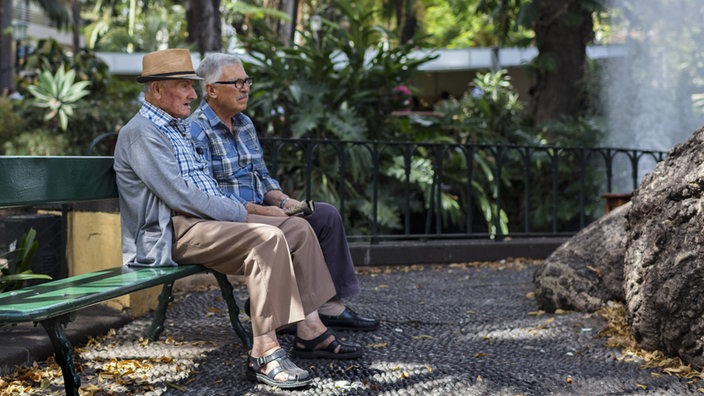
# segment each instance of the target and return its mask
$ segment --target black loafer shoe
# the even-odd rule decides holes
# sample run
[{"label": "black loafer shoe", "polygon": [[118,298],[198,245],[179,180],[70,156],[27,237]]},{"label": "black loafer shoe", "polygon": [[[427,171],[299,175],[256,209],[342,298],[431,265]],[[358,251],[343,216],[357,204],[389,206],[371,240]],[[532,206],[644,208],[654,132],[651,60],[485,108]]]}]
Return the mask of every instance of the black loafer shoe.
[{"label": "black loafer shoe", "polygon": [[345,330],[367,331],[376,330],[379,326],[379,320],[375,319],[362,317],[349,308],[346,308],[339,316],[331,316],[319,314],[320,319],[325,326],[336,329]]}]

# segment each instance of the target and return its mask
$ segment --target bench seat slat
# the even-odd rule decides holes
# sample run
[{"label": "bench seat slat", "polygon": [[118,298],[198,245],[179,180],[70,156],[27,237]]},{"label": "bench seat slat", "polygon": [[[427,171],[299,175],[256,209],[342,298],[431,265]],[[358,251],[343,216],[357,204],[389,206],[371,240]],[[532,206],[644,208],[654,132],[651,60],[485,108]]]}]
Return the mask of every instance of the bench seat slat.
[{"label": "bench seat slat", "polygon": [[206,271],[201,265],[183,265],[176,267],[140,268],[118,267],[49,282],[15,291],[0,294],[0,322],[13,323],[44,320],[48,318],[70,313],[97,303],[150,287],[172,282],[186,276]]}]

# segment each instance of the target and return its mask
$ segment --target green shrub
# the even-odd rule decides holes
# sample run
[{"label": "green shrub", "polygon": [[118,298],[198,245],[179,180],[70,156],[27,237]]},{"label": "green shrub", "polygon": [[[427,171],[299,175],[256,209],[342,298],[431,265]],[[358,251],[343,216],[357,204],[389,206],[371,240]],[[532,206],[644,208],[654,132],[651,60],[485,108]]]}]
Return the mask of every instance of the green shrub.
[{"label": "green shrub", "polygon": [[[280,44],[274,39],[251,37],[243,39],[249,54],[256,60],[245,66],[256,82],[251,94],[248,113],[262,133],[286,137],[331,138],[346,140],[385,140],[395,138],[384,127],[394,108],[393,91],[395,87],[409,80],[421,65],[435,58],[435,56],[411,57],[416,43],[395,45],[395,35],[374,24],[374,11],[357,8],[352,1],[335,1],[334,12],[341,15],[324,15],[320,32],[314,32],[309,25],[301,32],[302,43],[291,46]],[[345,25],[335,23],[333,18],[340,18],[344,15]]]},{"label": "green shrub", "polygon": [[80,154],[79,150],[71,146],[66,135],[42,129],[33,131],[21,133],[11,140],[4,143],[3,147],[5,155],[33,155],[40,156],[63,155],[76,155]]},{"label": "green shrub", "polygon": [[122,80],[115,78],[111,78],[103,96],[89,98],[82,105],[77,107],[74,116],[72,123],[66,133],[69,143],[81,154],[85,151],[95,137],[107,132],[117,132],[139,109],[141,105],[138,98],[143,89],[143,85],[136,83],[132,80]]},{"label": "green shrub", "polygon": [[0,97],[0,118],[2,118],[2,122],[0,122],[0,154],[3,153],[4,144],[10,141],[23,131],[26,130],[27,122],[22,116],[19,110],[20,102],[6,98]]},{"label": "green shrub", "polygon": [[437,104],[434,110],[444,115],[438,124],[456,131],[460,143],[517,144],[528,144],[537,142],[533,135],[525,117],[522,103],[518,99],[518,95],[514,89],[509,76],[505,70],[478,74],[472,82],[472,90],[465,93],[461,99],[448,99]]},{"label": "green shrub", "polygon": [[[94,138],[107,132],[116,132],[136,113],[140,105],[138,99],[143,86],[131,80],[122,80],[109,74],[107,65],[93,53],[85,50],[73,57],[68,57],[54,39],[41,40],[36,49],[29,56],[24,66],[25,77],[20,83],[19,89],[29,100],[39,92],[44,101],[25,100],[13,105],[13,110],[24,122],[21,128],[14,128],[3,135],[0,129],[0,149],[5,148],[14,153],[50,153],[54,155],[72,155],[83,154]],[[48,135],[43,131],[64,129],[70,118],[70,125],[62,131],[63,137]],[[64,70],[70,70],[63,73],[61,80],[69,80],[74,77],[73,85],[64,83],[60,84],[56,77]],[[78,93],[71,96],[66,88],[72,86]],[[51,111],[31,106],[32,103],[47,107]],[[30,131],[30,133],[19,136],[20,131]],[[47,142],[38,141],[40,137],[48,138]],[[88,89],[88,94],[82,97],[84,89]]]},{"label": "green shrub", "polygon": [[10,291],[19,289],[23,287],[26,280],[39,279],[44,279],[48,280],[53,279],[49,276],[44,274],[35,274],[31,271],[30,266],[38,245],[38,241],[36,241],[36,230],[30,228],[21,238],[19,246],[15,249],[0,255],[0,258],[12,256],[5,265],[0,265],[0,292]]}]

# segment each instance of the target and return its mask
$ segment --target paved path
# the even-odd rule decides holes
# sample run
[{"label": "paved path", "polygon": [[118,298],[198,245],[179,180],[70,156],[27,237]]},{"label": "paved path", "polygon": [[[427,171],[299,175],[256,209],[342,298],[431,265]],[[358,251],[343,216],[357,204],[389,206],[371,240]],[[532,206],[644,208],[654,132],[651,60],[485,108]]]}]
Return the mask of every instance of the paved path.
[{"label": "paved path", "polygon": [[[342,362],[326,360],[297,361],[318,376],[312,388],[298,391],[284,391],[244,380],[244,351],[229,325],[226,308],[216,290],[194,291],[179,295],[170,309],[163,341],[146,346],[139,338],[149,324],[149,318],[136,320],[104,339],[81,349],[82,381],[86,390],[111,387],[114,394],[195,395],[259,395],[280,394],[303,395],[657,395],[702,395],[697,389],[704,385],[640,368],[640,363],[621,360],[619,350],[606,348],[604,339],[595,337],[605,324],[600,317],[579,313],[560,315],[531,315],[537,308],[531,296],[533,265],[514,265],[502,268],[450,266],[405,267],[395,271],[368,270],[360,275],[364,293],[350,302],[357,311],[383,318],[381,329],[370,333],[338,333],[368,347],[360,360]],[[38,394],[61,394],[61,385],[52,385]],[[129,373],[123,377],[111,375],[119,370]],[[290,338],[281,343],[290,347]],[[237,297],[246,297],[242,289]]]}]

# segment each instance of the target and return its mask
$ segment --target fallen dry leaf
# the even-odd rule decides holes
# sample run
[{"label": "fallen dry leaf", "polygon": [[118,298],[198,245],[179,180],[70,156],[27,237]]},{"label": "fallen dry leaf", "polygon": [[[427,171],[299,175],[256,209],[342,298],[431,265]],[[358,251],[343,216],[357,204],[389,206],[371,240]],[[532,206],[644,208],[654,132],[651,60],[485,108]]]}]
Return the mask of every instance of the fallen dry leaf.
[{"label": "fallen dry leaf", "polygon": [[[622,304],[612,304],[596,312],[607,321],[606,327],[599,332],[596,337],[607,338],[606,346],[621,349],[622,354],[618,359],[626,361],[641,361],[641,368],[647,368],[660,369],[662,373],[688,379],[697,380],[704,379],[704,374],[700,371],[694,370],[691,366],[683,364],[680,358],[666,356],[660,351],[649,351],[642,349],[632,335],[625,314],[625,309]],[[661,374],[655,373],[651,373],[655,377]]]},{"label": "fallen dry leaf", "polygon": [[601,277],[602,273],[602,270],[599,268],[588,265],[587,264],[586,268],[593,272],[598,276]]}]

